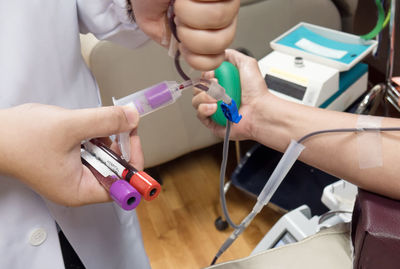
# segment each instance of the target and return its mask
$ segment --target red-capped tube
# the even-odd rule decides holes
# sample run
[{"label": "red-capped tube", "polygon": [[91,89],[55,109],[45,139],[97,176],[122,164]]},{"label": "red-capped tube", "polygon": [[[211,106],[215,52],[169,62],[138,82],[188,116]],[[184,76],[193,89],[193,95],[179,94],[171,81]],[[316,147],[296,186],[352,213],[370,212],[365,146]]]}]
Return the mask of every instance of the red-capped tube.
[{"label": "red-capped tube", "polygon": [[143,171],[139,171],[131,176],[129,183],[136,189],[137,189],[140,194],[141,192],[141,194],[145,200],[150,201],[156,198],[159,194],[161,190],[161,187],[159,183],[146,173]]}]

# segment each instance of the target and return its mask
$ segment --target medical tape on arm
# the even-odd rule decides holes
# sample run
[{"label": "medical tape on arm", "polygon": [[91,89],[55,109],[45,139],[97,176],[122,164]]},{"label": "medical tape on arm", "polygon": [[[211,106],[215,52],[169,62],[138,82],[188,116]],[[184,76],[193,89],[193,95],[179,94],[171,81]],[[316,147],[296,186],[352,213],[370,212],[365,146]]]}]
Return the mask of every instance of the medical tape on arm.
[{"label": "medical tape on arm", "polygon": [[[382,139],[380,131],[360,131],[357,135],[358,152],[359,166],[360,169],[364,169],[376,167],[380,167],[383,165],[382,148]],[[357,129],[370,128],[381,128],[382,117],[359,115],[356,126]]]}]

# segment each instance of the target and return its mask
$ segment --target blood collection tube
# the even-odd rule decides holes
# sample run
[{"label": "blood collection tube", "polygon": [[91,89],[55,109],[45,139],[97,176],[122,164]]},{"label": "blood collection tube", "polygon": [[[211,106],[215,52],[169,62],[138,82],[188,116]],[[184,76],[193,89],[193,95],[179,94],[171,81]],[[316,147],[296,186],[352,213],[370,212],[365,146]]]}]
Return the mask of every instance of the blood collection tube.
[{"label": "blood collection tube", "polygon": [[[222,100],[227,104],[231,104],[231,98],[226,94],[225,89],[216,82],[211,80],[199,79],[185,80],[181,83],[174,81],[164,81],[119,99],[113,98],[114,105],[121,106],[130,106],[135,107],[141,117],[174,103],[182,96],[182,91],[193,86],[207,92],[207,94],[218,100]],[[118,139],[118,145],[122,154],[122,159],[129,161],[130,159],[130,147],[129,132],[125,132],[117,135]]]},{"label": "blood collection tube", "polygon": [[193,82],[189,81],[179,84],[175,81],[165,81],[136,92],[120,99],[113,98],[114,105],[127,105],[131,104],[135,106],[140,116],[143,116],[175,102],[182,94],[182,90],[191,86]]},{"label": "blood collection tube", "polygon": [[132,210],[136,208],[140,203],[141,197],[140,193],[132,186],[124,180],[122,180],[117,176],[106,166],[93,156],[89,153],[83,149],[81,149],[81,159],[83,164],[88,167],[93,174],[99,182],[109,193],[112,198],[119,206],[125,210]]},{"label": "blood collection tube", "polygon": [[139,171],[127,162],[120,157],[114,152],[106,146],[98,139],[93,139],[83,144],[84,148],[92,154],[107,166],[111,170],[121,178],[125,180],[138,190],[145,200],[150,201],[156,198],[159,194],[161,190],[161,187],[159,183],[146,173],[143,171]]},{"label": "blood collection tube", "polygon": [[[135,107],[138,112],[140,116],[143,116],[160,109],[164,107],[174,103],[182,94],[182,90],[191,86],[191,81],[186,82],[179,85],[176,81],[164,81],[157,84],[136,92],[120,99],[115,99],[113,96],[113,101],[114,105],[123,106],[131,106]],[[129,132],[125,132],[117,135],[118,139],[118,143],[120,150],[122,154],[122,158],[129,162],[130,158],[130,149]]]}]

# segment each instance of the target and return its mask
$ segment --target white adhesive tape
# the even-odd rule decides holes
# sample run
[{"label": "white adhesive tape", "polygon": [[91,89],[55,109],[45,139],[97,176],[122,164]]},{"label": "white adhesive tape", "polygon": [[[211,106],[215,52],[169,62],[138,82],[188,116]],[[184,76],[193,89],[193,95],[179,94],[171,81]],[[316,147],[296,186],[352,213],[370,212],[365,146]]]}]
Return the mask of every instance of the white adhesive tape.
[{"label": "white adhesive tape", "polygon": [[[380,167],[383,165],[382,148],[382,139],[380,131],[360,131],[357,135],[358,152],[359,166],[360,169],[364,169],[376,167]],[[381,128],[382,117],[360,115],[358,118],[356,128]]]}]

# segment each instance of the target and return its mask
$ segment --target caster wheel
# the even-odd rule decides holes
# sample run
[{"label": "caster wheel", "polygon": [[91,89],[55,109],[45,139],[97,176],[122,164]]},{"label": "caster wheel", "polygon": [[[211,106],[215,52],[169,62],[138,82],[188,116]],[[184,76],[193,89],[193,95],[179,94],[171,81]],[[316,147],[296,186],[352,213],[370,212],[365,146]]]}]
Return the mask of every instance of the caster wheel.
[{"label": "caster wheel", "polygon": [[222,231],[227,229],[228,227],[229,226],[227,221],[222,219],[223,218],[219,217],[215,220],[215,223],[214,223],[217,230]]}]

